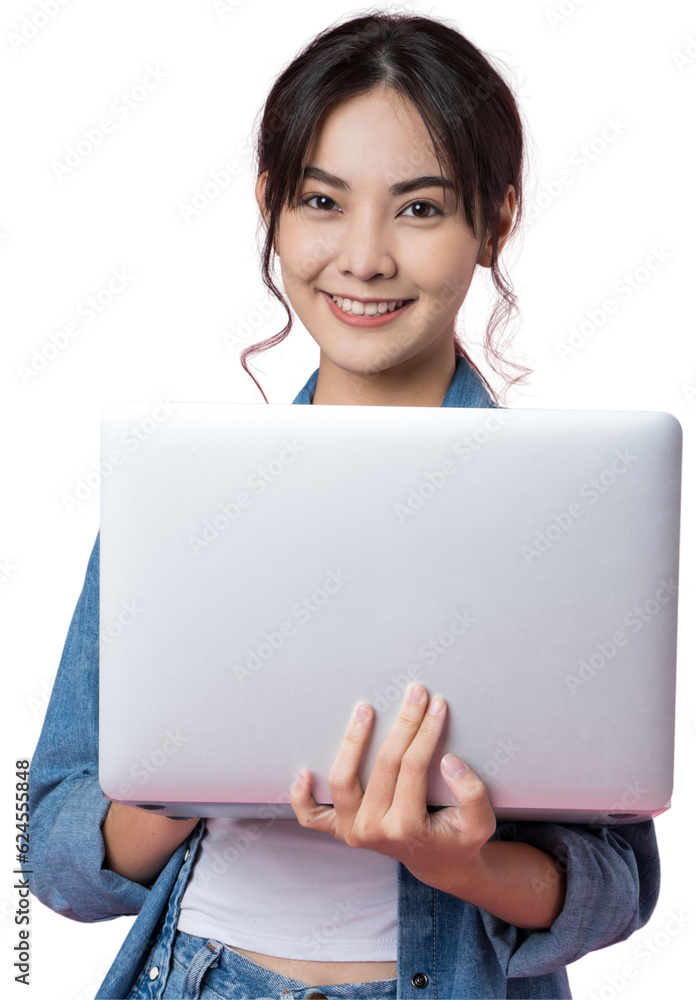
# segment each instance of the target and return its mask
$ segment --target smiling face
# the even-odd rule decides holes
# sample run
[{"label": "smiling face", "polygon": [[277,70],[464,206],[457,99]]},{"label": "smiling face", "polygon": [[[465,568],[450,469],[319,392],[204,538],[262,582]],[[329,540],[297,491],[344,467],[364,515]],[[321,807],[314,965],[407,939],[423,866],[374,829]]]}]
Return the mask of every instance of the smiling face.
[{"label": "smiling face", "polygon": [[[418,405],[440,405],[454,372],[454,320],[469,288],[476,263],[490,266],[490,240],[476,239],[462,215],[454,215],[454,194],[441,174],[427,132],[416,109],[393,90],[378,89],[340,103],[327,115],[310,148],[298,207],[281,211],[276,244],[285,291],[297,316],[320,347],[320,367],[314,402],[403,404],[406,397]],[[331,296],[367,302],[363,313],[378,312],[378,322],[364,315],[354,320],[333,303]],[[513,217],[514,193],[506,201],[509,217],[501,217],[503,241]],[[257,182],[257,199],[263,212],[264,172]],[[404,300],[401,310],[391,305]]]}]

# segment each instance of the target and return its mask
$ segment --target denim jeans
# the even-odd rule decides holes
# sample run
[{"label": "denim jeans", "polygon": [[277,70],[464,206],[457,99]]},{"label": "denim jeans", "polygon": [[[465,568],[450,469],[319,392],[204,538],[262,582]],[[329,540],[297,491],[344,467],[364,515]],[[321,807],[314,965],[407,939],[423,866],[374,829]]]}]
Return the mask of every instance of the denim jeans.
[{"label": "denim jeans", "polygon": [[262,966],[215,939],[208,939],[177,931],[174,938],[170,968],[166,967],[166,946],[163,940],[156,941],[149,954],[142,972],[128,995],[128,1000],[159,997],[180,1000],[217,1000],[224,997],[233,1000],[315,1000],[341,998],[354,998],[358,1000],[385,1000],[396,997],[397,978],[367,982],[312,986],[283,976]]}]

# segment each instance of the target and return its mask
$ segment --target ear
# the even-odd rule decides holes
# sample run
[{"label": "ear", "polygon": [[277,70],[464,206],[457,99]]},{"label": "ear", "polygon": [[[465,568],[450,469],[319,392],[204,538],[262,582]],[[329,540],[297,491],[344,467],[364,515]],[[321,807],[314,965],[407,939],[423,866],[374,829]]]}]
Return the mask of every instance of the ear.
[{"label": "ear", "polygon": [[[270,218],[264,202],[266,185],[268,176],[268,170],[263,170],[257,179],[255,187],[255,194],[258,206],[264,221],[265,229],[268,230]],[[277,246],[274,240],[274,249],[277,255]]]},{"label": "ear", "polygon": [[[516,200],[513,186],[510,183],[500,209],[498,233],[499,235],[497,253],[499,257],[508,238],[513,222],[516,205]],[[491,267],[492,251],[492,238],[488,236],[480,253],[477,263],[484,267]]]},{"label": "ear", "polygon": [[264,170],[258,176],[255,187],[255,195],[259,209],[264,219],[264,223],[268,228],[268,214],[266,210],[264,200],[266,184],[267,183],[268,171]]}]

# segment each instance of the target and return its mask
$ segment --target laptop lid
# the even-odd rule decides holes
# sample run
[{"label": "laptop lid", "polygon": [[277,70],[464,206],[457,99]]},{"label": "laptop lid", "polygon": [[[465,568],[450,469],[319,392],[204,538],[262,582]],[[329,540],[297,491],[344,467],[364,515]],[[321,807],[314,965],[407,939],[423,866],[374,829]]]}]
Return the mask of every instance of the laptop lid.
[{"label": "laptop lid", "polygon": [[300,767],[312,771],[315,801],[331,804],[327,779],[355,705],[364,699],[376,712],[359,773],[364,789],[377,751],[396,720],[407,686],[416,679],[446,699],[449,713],[428,773],[428,807],[455,805],[438,767],[442,754],[454,751],[481,776],[498,818],[594,823],[633,822],[655,816],[670,805],[673,766],[682,426],[672,414],[656,411],[500,409],[182,402],[163,412],[151,402],[120,401],[105,407],[101,430],[101,483],[99,777],[106,797],[172,816],[293,817],[288,792]]}]

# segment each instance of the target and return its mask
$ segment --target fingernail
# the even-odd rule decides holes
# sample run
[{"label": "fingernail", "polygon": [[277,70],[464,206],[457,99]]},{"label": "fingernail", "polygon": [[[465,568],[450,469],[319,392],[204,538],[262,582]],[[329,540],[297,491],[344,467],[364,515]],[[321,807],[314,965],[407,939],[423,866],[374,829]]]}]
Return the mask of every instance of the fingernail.
[{"label": "fingernail", "polygon": [[451,777],[458,778],[466,774],[467,768],[454,754],[448,753],[443,757],[442,762],[443,770]]},{"label": "fingernail", "polygon": [[427,714],[435,715],[441,712],[444,706],[444,700],[439,696],[437,696],[432,699],[427,711]]},{"label": "fingernail", "polygon": [[408,696],[408,702],[411,704],[418,704],[422,699],[424,692],[424,688],[419,684],[415,684],[410,688]]},{"label": "fingernail", "polygon": [[369,714],[369,707],[361,703],[356,709],[354,715],[355,721],[359,723],[364,722],[368,718]]}]

